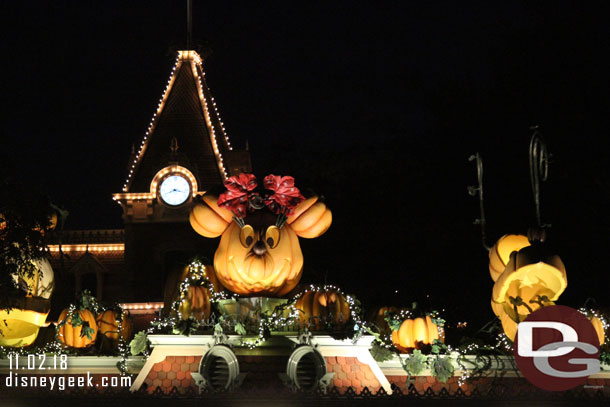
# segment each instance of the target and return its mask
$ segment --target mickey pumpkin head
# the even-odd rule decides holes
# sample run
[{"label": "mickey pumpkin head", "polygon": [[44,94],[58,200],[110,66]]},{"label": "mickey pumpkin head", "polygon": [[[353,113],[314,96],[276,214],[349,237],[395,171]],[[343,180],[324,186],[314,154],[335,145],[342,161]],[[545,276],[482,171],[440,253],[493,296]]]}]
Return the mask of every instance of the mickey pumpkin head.
[{"label": "mickey pumpkin head", "polygon": [[291,291],[298,283],[302,275],[303,257],[297,237],[314,238],[324,234],[332,222],[332,213],[317,196],[305,199],[294,185],[294,178],[271,175],[264,178],[264,191],[258,191],[257,179],[251,174],[242,174],[230,178],[223,183],[228,190],[218,197],[208,194],[203,195],[202,202],[195,204],[190,215],[190,223],[194,230],[203,236],[212,238],[222,236],[214,257],[214,266],[219,281],[225,288],[242,295],[260,295],[281,296]]}]

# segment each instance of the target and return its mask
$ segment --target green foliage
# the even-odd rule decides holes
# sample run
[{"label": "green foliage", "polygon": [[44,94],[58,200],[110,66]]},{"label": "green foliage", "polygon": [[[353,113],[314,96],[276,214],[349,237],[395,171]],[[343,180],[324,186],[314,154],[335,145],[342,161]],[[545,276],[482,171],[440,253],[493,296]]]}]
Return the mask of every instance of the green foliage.
[{"label": "green foliage", "polygon": [[239,335],[246,335],[246,330],[244,326],[241,322],[237,322],[235,325],[235,332]]},{"label": "green foliage", "polygon": [[443,327],[447,321],[439,316],[441,314],[436,310],[434,310],[429,312],[428,311],[427,315],[430,316],[431,320],[435,325],[439,327]]},{"label": "green foliage", "polygon": [[610,365],[610,346],[607,344],[600,349],[600,362],[601,364]]},{"label": "green foliage", "polygon": [[445,383],[447,382],[449,378],[453,376],[454,371],[454,367],[449,357],[437,357],[433,358],[430,364],[430,370],[431,376],[436,377],[440,382]]},{"label": "green foliage", "polygon": [[81,317],[79,312],[73,312],[71,316],[70,317],[70,323],[72,326],[73,327],[78,327],[82,325],[83,323],[83,321]]},{"label": "green foliage", "polygon": [[447,354],[448,352],[448,346],[441,341],[437,339],[435,339],[431,348],[431,353],[436,355],[443,354]]},{"label": "green foliage", "polygon": [[421,351],[416,349],[413,352],[406,360],[403,364],[403,368],[406,370],[409,375],[418,375],[422,373],[427,367],[427,356],[422,355]]},{"label": "green foliage", "polygon": [[146,331],[139,331],[134,337],[130,343],[130,347],[131,355],[135,356],[143,352],[147,349],[148,341],[147,335]]},{"label": "green foliage", "polygon": [[389,360],[393,358],[394,354],[391,350],[381,345],[377,341],[373,341],[372,347],[370,351],[371,355],[377,362],[381,362]]},{"label": "green foliage", "polygon": [[176,322],[172,330],[173,334],[189,336],[191,334],[195,333],[199,327],[200,323],[191,316],[185,320],[178,318],[177,317]]},{"label": "green foliage", "polygon": [[24,297],[24,291],[19,289],[13,280],[19,275],[32,277],[37,268],[33,260],[42,259],[46,254],[46,244],[49,237],[51,227],[50,218],[53,213],[57,213],[61,225],[66,212],[51,204],[48,198],[40,194],[28,186],[13,183],[0,179],[0,308],[11,308],[17,306],[18,300]]},{"label": "green foliage", "polygon": [[91,340],[95,331],[93,328],[91,328],[88,321],[84,321],[82,322],[83,328],[80,335],[82,337],[87,337],[87,339]]},{"label": "green foliage", "polygon": [[388,311],[384,312],[384,318],[388,325],[392,331],[398,331],[403,321],[398,314],[393,313],[389,313]]},{"label": "green foliage", "polygon": [[224,322],[224,318],[225,317],[221,316],[218,321],[219,322],[214,325],[214,333],[215,335],[219,335],[223,334],[224,331],[222,325]]}]

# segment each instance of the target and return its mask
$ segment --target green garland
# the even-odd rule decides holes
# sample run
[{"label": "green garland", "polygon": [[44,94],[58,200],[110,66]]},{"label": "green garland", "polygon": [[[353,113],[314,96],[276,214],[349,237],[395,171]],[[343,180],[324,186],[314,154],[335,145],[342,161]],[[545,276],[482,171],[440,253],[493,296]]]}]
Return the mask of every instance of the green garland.
[{"label": "green garland", "polygon": [[[223,300],[236,300],[240,297],[224,292],[216,291],[206,275],[206,267],[201,261],[195,260],[189,266],[189,271],[185,279],[180,283],[178,298],[172,303],[170,308],[172,312],[168,316],[158,318],[151,322],[151,326],[145,331],[138,333],[130,345],[133,355],[141,353],[147,357],[150,355],[149,344],[146,338],[152,334],[169,330],[174,334],[191,335],[205,324],[190,316],[181,315],[181,307],[187,299],[188,289],[191,285],[203,286],[209,289],[211,294],[210,302],[214,305]],[[295,305],[299,298],[308,292],[328,291],[332,290],[344,297],[350,308],[350,316],[354,323],[353,339],[359,338],[366,329],[366,323],[360,318],[361,310],[359,301],[353,296],[345,293],[337,287],[332,285],[310,285],[307,289],[288,299],[287,303],[276,307],[273,311],[260,313],[257,325],[255,329],[257,336],[254,340],[243,340],[240,345],[253,349],[259,346],[268,339],[272,331],[276,331],[285,326],[296,323],[302,310],[297,309]],[[245,335],[245,328],[240,320],[234,321],[229,318],[222,317],[214,329],[222,329],[223,325],[233,324],[238,334]]]}]

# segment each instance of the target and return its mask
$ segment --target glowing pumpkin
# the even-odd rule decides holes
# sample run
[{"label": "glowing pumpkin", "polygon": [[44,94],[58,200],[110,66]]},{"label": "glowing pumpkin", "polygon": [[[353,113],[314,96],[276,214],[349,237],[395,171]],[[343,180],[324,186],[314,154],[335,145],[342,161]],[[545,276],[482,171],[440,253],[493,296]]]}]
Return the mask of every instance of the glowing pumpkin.
[{"label": "glowing pumpkin", "polygon": [[329,228],[332,221],[331,211],[316,197],[310,198],[302,202],[297,206],[280,229],[276,225],[277,216],[270,212],[258,211],[245,217],[245,225],[241,226],[232,221],[233,216],[230,211],[217,205],[217,196],[203,195],[203,201],[194,205],[190,215],[190,224],[196,232],[206,237],[216,237],[222,235],[221,240],[214,257],[214,266],[218,280],[228,290],[242,295],[259,296],[264,295],[281,296],[291,291],[298,283],[302,275],[303,259],[298,237],[313,238],[321,235]]},{"label": "glowing pumpkin", "polygon": [[182,302],[179,308],[179,312],[183,319],[188,319],[189,316],[193,316],[197,320],[207,319],[211,314],[211,293],[206,287],[200,286],[188,286],[186,297]]},{"label": "glowing pumpkin", "polygon": [[604,344],[605,342],[605,335],[603,322],[597,317],[593,316],[592,315],[589,319],[594,327],[597,334],[600,345],[600,346]]},{"label": "glowing pumpkin", "polygon": [[559,256],[547,254],[541,247],[529,246],[512,253],[505,270],[495,282],[492,293],[492,309],[502,322],[505,334],[513,341],[517,324],[522,321],[532,312],[544,306],[553,305],[567,286],[567,278],[565,268]]},{"label": "glowing pumpkin", "polygon": [[398,330],[392,332],[392,340],[399,350],[405,352],[411,349],[416,348],[424,344],[433,344],[435,340],[439,340],[444,341],[444,335],[439,334],[439,328],[432,320],[430,316],[426,315],[425,318],[406,319],[402,322]]},{"label": "glowing pumpkin", "polygon": [[512,235],[508,234],[501,237],[489,251],[489,269],[493,282],[497,280],[499,276],[503,273],[510,258],[511,253],[514,251],[518,251],[525,247],[530,246],[530,243],[527,237],[523,235]]},{"label": "glowing pumpkin", "polygon": [[397,314],[401,311],[399,308],[391,306],[384,306],[376,310],[369,316],[368,320],[376,326],[378,327],[379,331],[383,334],[390,333],[391,330],[385,318],[386,317],[386,313],[391,314]]},{"label": "glowing pumpkin", "polygon": [[[198,286],[192,285],[187,288],[186,294],[182,300],[179,311],[183,319],[187,319],[191,315],[195,318],[200,320],[209,318],[211,314],[211,302],[212,294],[210,290],[203,286]],[[180,285],[192,274],[189,266],[174,269],[167,278],[164,296],[165,300],[164,308],[169,311],[173,302],[178,299],[180,292]],[[206,264],[204,274],[205,278],[209,281],[215,291],[220,291],[222,288],[216,277],[213,267]]]},{"label": "glowing pumpkin", "polygon": [[16,347],[28,346],[34,342],[39,332],[39,328],[45,324],[50,308],[50,299],[54,286],[54,274],[50,264],[47,259],[30,261],[36,266],[33,273],[30,277],[25,273],[21,273],[13,278],[18,287],[24,291],[25,295],[20,306],[9,311],[0,309],[0,345]]},{"label": "glowing pumpkin", "polygon": [[300,310],[299,315],[300,322],[303,327],[311,325],[313,329],[318,330],[322,329],[328,322],[336,326],[343,326],[350,318],[350,308],[344,296],[334,290],[321,290],[316,292],[310,291],[303,294],[297,301],[295,307]]},{"label": "glowing pumpkin", "polygon": [[52,214],[48,216],[48,225],[44,228],[39,225],[33,228],[34,230],[39,231],[44,236],[45,232],[54,230],[56,228],[58,221],[58,214],[54,210]]},{"label": "glowing pumpkin", "polygon": [[[119,326],[120,312],[113,310],[107,310],[99,314],[96,319],[99,335],[103,335],[114,343],[118,343],[119,339]],[[125,341],[127,341],[131,338],[133,325],[132,321],[127,312],[124,312],[121,322],[121,327],[120,334]]]},{"label": "glowing pumpkin", "polygon": [[36,269],[30,277],[25,273],[21,273],[17,276],[12,276],[17,285],[25,292],[27,297],[38,297],[48,299],[50,298],[54,289],[54,272],[48,260],[44,258],[31,261],[34,265]]},{"label": "glowing pumpkin", "polygon": [[5,310],[0,310],[0,346],[22,347],[31,345],[35,340],[38,334],[39,330],[45,323],[49,312],[39,312],[31,310],[19,309],[11,309],[9,313]]},{"label": "glowing pumpkin", "polygon": [[58,329],[58,339],[66,346],[77,348],[84,348],[92,345],[95,343],[98,331],[97,323],[94,315],[91,311],[84,309],[76,310],[70,315],[68,315],[68,309],[64,309],[61,313],[59,317],[58,323],[65,321]]}]

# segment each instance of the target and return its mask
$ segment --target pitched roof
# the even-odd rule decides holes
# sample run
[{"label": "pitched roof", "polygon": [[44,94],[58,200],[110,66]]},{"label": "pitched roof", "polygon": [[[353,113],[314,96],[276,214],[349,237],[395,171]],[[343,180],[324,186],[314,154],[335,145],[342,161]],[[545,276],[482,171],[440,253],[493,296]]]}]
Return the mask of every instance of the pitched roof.
[{"label": "pitched roof", "polygon": [[[148,192],[153,178],[158,171],[171,163],[187,167],[195,176],[201,192],[214,185],[220,184],[230,174],[224,161],[229,157],[229,162],[235,156],[224,129],[213,99],[207,86],[200,56],[194,51],[179,51],[177,59],[166,89],[148,130],[129,168],[129,173],[122,192]],[[172,153],[171,148],[174,138],[177,142],[178,148],[177,153]]]}]

